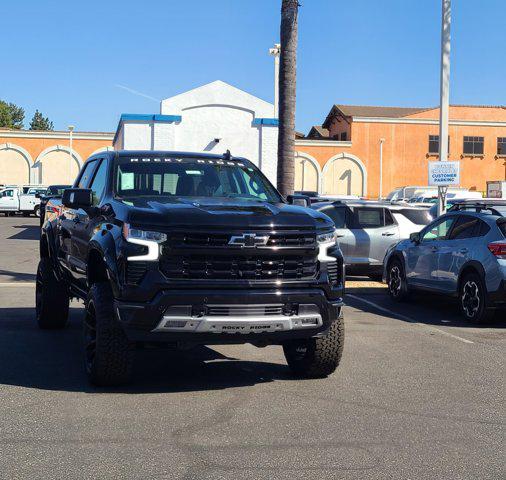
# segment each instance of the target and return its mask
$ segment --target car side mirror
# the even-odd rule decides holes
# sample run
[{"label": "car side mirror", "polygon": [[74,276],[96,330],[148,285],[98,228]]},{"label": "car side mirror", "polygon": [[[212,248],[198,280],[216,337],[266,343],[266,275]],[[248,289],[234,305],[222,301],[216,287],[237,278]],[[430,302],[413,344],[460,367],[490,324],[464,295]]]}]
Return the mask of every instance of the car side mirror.
[{"label": "car side mirror", "polygon": [[305,195],[296,194],[294,195],[288,195],[287,198],[288,203],[292,205],[296,205],[306,207],[310,207],[311,203],[310,197],[309,197]]},{"label": "car side mirror", "polygon": [[76,209],[81,208],[85,209],[92,206],[92,189],[74,188],[70,188],[64,190],[62,198],[62,202],[65,207]]},{"label": "car side mirror", "polygon": [[35,192],[35,198],[41,199],[39,198],[41,198],[41,194],[37,192],[36,194]]},{"label": "car side mirror", "polygon": [[416,243],[414,244],[419,244],[420,242],[420,233],[418,232],[413,232],[415,233],[411,233],[409,238],[411,242]]}]

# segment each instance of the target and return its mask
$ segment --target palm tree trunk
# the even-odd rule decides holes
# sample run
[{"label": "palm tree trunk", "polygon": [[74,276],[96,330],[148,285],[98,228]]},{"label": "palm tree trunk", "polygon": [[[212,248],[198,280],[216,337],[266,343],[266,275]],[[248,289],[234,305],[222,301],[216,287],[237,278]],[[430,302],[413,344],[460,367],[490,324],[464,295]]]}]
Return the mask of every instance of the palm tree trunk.
[{"label": "palm tree trunk", "polygon": [[277,181],[278,189],[283,196],[293,194],[294,186],[294,158],[295,128],[296,82],[296,57],[297,49],[298,9],[299,5],[298,0],[282,0],[280,34],[281,47],[279,81],[279,125],[278,148]]}]

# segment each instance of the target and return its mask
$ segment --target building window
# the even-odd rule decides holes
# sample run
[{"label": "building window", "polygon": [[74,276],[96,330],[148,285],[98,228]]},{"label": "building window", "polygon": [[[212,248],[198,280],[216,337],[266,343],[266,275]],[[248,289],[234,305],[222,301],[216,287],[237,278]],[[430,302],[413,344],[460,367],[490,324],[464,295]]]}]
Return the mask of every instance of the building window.
[{"label": "building window", "polygon": [[[439,135],[429,135],[429,147],[428,152],[431,154],[439,154]],[[448,135],[448,153],[450,149],[450,138]]]},{"label": "building window", "polygon": [[506,155],[506,137],[498,137],[497,140],[497,155]]},{"label": "building window", "polygon": [[473,155],[482,155],[484,152],[484,137],[470,136],[464,136],[463,145],[463,153]]},{"label": "building window", "polygon": [[347,132],[342,132],[340,136],[340,140],[343,141],[347,141]]}]

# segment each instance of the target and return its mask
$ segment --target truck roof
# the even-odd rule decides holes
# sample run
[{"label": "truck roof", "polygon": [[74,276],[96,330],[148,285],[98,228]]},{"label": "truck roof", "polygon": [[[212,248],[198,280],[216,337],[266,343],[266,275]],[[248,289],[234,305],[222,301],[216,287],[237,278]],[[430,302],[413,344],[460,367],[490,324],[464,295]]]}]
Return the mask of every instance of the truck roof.
[{"label": "truck roof", "polygon": [[123,156],[130,156],[159,157],[168,156],[186,158],[197,158],[217,160],[237,161],[246,162],[250,162],[247,158],[232,156],[229,150],[221,154],[217,154],[201,152],[173,151],[156,150],[114,150],[116,151],[100,152],[89,158],[97,156],[102,156],[105,154],[115,158]]}]

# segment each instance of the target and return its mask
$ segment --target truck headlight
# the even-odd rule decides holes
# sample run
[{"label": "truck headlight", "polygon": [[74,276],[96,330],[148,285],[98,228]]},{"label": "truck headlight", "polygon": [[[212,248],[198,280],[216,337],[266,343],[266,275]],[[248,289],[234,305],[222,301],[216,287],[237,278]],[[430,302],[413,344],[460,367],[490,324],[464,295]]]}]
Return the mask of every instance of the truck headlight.
[{"label": "truck headlight", "polygon": [[166,234],[160,232],[139,230],[141,229],[132,228],[129,224],[125,223],[123,226],[123,236],[127,242],[145,246],[148,248],[148,253],[144,255],[139,255],[127,257],[127,261],[154,261],[158,260],[160,252],[160,248],[159,244],[167,240]]},{"label": "truck headlight", "polygon": [[336,231],[335,229],[331,231],[317,235],[317,239],[318,245],[331,245],[335,244],[337,239]]},{"label": "truck headlight", "polygon": [[317,241],[319,248],[318,260],[321,262],[335,262],[336,258],[332,256],[328,255],[328,249],[336,245],[337,237],[337,233],[335,229],[334,230],[317,235]]}]

